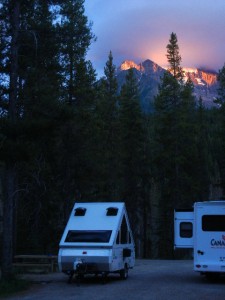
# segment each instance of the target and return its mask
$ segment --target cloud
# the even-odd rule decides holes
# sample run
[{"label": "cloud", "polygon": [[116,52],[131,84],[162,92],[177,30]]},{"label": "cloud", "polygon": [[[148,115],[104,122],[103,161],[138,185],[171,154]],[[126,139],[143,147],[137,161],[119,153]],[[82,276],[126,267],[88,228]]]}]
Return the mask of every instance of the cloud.
[{"label": "cloud", "polygon": [[97,41],[92,45],[88,55],[98,72],[102,72],[110,50],[113,52],[114,62],[118,66],[124,59],[132,59],[138,63],[146,59],[150,59],[163,66],[167,63],[166,56],[166,46],[169,41],[170,35],[173,31],[177,34],[182,60],[182,66],[196,67],[203,66],[216,70],[221,69],[225,61],[225,34],[223,30],[225,23],[224,13],[225,9],[225,0],[219,0],[214,1],[208,0],[163,0],[115,0],[111,1],[99,0],[86,0],[85,5],[87,17],[94,22],[92,30],[97,37]]}]

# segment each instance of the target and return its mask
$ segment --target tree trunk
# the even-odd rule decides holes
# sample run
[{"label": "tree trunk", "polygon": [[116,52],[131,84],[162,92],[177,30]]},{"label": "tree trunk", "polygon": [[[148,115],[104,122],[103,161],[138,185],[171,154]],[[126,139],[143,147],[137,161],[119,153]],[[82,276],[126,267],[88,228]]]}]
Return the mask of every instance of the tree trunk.
[{"label": "tree trunk", "polygon": [[150,204],[151,208],[150,207],[151,215],[150,219],[151,237],[151,258],[156,259],[160,257],[160,229],[162,225],[161,215],[161,211],[162,207],[160,207],[161,191],[160,193],[159,183],[154,181],[154,179],[152,179],[151,186],[151,200]]},{"label": "tree trunk", "polygon": [[14,207],[15,185],[15,178],[16,174],[15,169],[12,165],[8,165],[6,168],[5,175],[5,197],[3,213],[3,238],[2,261],[2,278],[6,280],[8,280],[12,277],[13,271],[12,263],[13,255],[13,248],[14,236],[13,232],[14,224]]},{"label": "tree trunk", "polygon": [[[14,162],[7,162],[5,168],[5,184],[3,218],[3,238],[2,261],[2,279],[8,280],[12,277],[13,273],[13,268],[12,263],[13,257],[14,227],[14,198],[16,191],[16,171]],[[10,62],[10,79],[9,102],[9,109],[8,113],[9,123],[15,126],[16,118],[16,104],[17,96],[18,64],[18,42],[19,26],[20,4],[20,0],[12,0],[10,3],[10,17],[12,37],[11,42],[10,51],[11,49]]]},{"label": "tree trunk", "polygon": [[11,3],[11,25],[12,31],[11,48],[10,63],[11,61],[10,68],[10,80],[9,101],[9,117],[10,121],[15,122],[16,118],[16,107],[17,93],[18,85],[17,87],[18,73],[18,43],[19,25],[20,5],[20,1],[18,0],[12,0]]}]

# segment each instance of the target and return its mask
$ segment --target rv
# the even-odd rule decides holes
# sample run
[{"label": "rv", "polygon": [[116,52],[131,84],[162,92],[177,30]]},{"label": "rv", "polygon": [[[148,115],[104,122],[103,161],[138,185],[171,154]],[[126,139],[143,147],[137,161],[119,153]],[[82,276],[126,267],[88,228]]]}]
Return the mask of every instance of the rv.
[{"label": "rv", "polygon": [[104,278],[110,273],[118,273],[122,279],[128,278],[128,270],[134,267],[135,261],[135,250],[133,238],[124,202],[120,202],[98,203],[75,203],[61,239],[59,246],[58,260],[59,270],[69,275],[70,279],[75,275],[78,277],[90,274],[100,275]]},{"label": "rv", "polygon": [[174,249],[185,248],[193,248],[194,270],[209,277],[221,274],[225,272],[225,201],[208,201],[206,202],[195,202],[192,210],[175,210],[174,215]]}]

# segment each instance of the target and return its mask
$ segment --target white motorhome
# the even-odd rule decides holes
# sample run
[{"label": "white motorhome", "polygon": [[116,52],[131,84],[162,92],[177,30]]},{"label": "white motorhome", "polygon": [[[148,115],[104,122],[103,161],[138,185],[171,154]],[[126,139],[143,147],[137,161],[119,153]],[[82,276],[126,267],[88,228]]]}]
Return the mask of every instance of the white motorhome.
[{"label": "white motorhome", "polygon": [[223,273],[225,272],[225,201],[208,201],[206,202],[195,202],[192,210],[175,210],[174,215],[174,248],[193,248],[194,270],[211,277],[213,275]]},{"label": "white motorhome", "polygon": [[61,239],[59,247],[58,260],[59,270],[69,275],[71,279],[75,275],[94,274],[96,275],[101,274],[104,278],[110,273],[119,273],[122,279],[128,278],[128,270],[134,267],[135,261],[135,250],[133,238],[126,209],[124,203],[120,202],[100,203],[75,203],[71,214]]}]

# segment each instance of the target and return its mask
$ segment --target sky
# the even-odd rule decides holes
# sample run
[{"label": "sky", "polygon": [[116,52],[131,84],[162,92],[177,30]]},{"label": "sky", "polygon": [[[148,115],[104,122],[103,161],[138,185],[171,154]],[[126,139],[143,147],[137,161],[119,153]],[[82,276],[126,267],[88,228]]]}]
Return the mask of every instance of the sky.
[{"label": "sky", "polygon": [[181,67],[186,67],[203,68],[216,71],[222,68],[225,62],[225,0],[85,0],[85,13],[89,21],[93,22],[92,31],[97,38],[96,42],[92,43],[88,52],[87,58],[91,60],[99,76],[103,76],[104,67],[111,49],[114,63],[117,67],[125,60],[132,60],[137,64],[147,59],[151,60],[163,67],[167,66],[166,49],[172,32],[176,33],[180,52],[182,58]]}]

